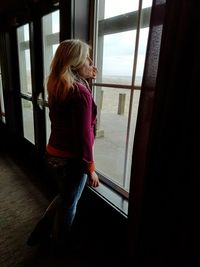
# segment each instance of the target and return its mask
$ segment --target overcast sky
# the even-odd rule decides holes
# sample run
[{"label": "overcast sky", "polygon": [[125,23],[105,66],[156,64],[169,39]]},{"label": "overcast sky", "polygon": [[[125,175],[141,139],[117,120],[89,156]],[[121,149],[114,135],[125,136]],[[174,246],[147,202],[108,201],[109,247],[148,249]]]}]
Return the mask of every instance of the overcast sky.
[{"label": "overcast sky", "polygon": [[[105,36],[104,41],[103,74],[106,75],[118,75],[131,76],[132,72],[135,39],[136,31],[132,31],[124,32]],[[107,18],[134,11],[138,10],[139,0],[105,0],[105,18]],[[148,34],[148,28],[140,30],[140,40],[138,58],[137,72],[137,76],[142,76],[143,72],[143,68],[144,64],[146,47]],[[143,0],[143,8],[152,6],[152,0]]]},{"label": "overcast sky", "polygon": [[[138,10],[139,2],[139,0],[105,0],[105,18],[106,18],[122,14]],[[148,7],[152,5],[152,0],[143,0],[142,8]]]},{"label": "overcast sky", "polygon": [[[131,31],[125,32],[109,35],[104,36],[104,43],[103,66],[103,75],[118,75],[131,76],[132,72],[135,37],[136,31]],[[139,0],[105,0],[105,11],[104,15],[106,19],[107,18],[134,11],[138,9]],[[146,47],[148,32],[148,28],[140,30],[140,42],[138,58],[138,63],[139,61],[137,72],[138,76],[142,75],[145,56]],[[53,22],[52,29],[53,33],[58,32],[59,30],[59,11],[53,13]],[[152,5],[152,0],[143,0],[143,8],[148,7]],[[29,39],[28,34],[28,24],[25,33],[25,39]]]}]

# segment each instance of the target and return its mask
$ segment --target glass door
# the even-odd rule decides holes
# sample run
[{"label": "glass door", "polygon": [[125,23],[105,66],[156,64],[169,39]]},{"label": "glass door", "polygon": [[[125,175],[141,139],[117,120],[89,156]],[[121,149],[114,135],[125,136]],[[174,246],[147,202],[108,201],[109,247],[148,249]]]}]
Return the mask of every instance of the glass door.
[{"label": "glass door", "polygon": [[31,142],[33,144],[35,144],[34,120],[33,114],[32,93],[32,79],[30,51],[30,43],[29,24],[25,24],[17,29],[17,33],[18,53],[19,62],[20,84],[20,92],[22,111],[23,130],[24,138]]},{"label": "glass door", "polygon": [[54,54],[59,42],[59,11],[55,11],[44,16],[36,22],[31,22],[30,24],[26,24],[17,28],[17,40],[20,83],[20,98],[22,110],[23,136],[28,142],[32,144],[42,153],[44,153],[44,147],[48,139],[50,131],[50,126],[48,112],[48,106],[47,102],[48,98],[46,87],[46,82],[48,77],[50,65]]}]

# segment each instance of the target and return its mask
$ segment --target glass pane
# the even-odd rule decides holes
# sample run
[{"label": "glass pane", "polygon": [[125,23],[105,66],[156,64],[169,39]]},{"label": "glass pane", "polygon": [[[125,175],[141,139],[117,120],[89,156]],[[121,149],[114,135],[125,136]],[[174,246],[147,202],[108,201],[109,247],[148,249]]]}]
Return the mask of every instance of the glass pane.
[{"label": "glass pane", "polygon": [[154,0],[143,0],[142,3],[142,8],[151,7],[152,5],[152,1]]},{"label": "glass pane", "polygon": [[132,159],[132,155],[134,140],[136,126],[139,103],[141,90],[134,90],[132,102],[132,107],[130,121],[129,136],[129,140],[128,140],[126,165],[125,180],[124,187],[128,192],[129,190],[130,183],[131,169]]},{"label": "glass pane", "polygon": [[59,16],[59,11],[56,11],[52,13],[46,16],[46,17],[48,16],[52,16],[52,33],[58,33],[60,31]]},{"label": "glass pane", "polygon": [[58,46],[59,42],[59,30],[60,26],[59,21],[59,11],[54,12],[47,15],[42,18],[43,38],[43,50],[44,72],[45,78],[44,82],[45,92],[45,98],[47,101],[47,95],[46,84],[47,78],[49,74],[50,66],[53,56]]},{"label": "glass pane", "polygon": [[0,120],[4,123],[6,122],[5,117],[5,112],[4,103],[3,90],[2,85],[2,81],[1,68],[0,71]]},{"label": "glass pane", "polygon": [[21,99],[22,107],[23,125],[24,137],[30,141],[31,143],[35,144],[34,135],[34,130],[33,113],[33,107],[32,102],[24,99]]},{"label": "glass pane", "polygon": [[29,36],[29,27],[27,23],[26,25],[22,26],[17,29],[18,47],[19,64],[20,76],[20,92],[30,96],[32,95],[32,89],[31,70],[30,55]]},{"label": "glass pane", "polygon": [[134,84],[136,86],[141,86],[143,74],[145,61],[146,53],[147,43],[149,31],[149,27],[147,28],[140,29],[139,44],[138,50],[137,63],[136,72],[136,76]]},{"label": "glass pane", "polygon": [[138,9],[139,1],[140,0],[114,0],[116,1],[110,0],[105,0],[105,4],[104,17],[105,18],[113,17],[119,15],[134,11]]},{"label": "glass pane", "polygon": [[96,90],[96,102],[101,104],[99,106],[98,117],[97,134],[95,142],[94,151],[95,162],[97,170],[105,176],[112,180],[116,183],[122,186],[124,178],[124,170],[125,158],[126,142],[127,130],[128,114],[130,98],[130,90],[111,88],[105,88],[98,87]]},{"label": "glass pane", "polygon": [[[97,65],[99,71],[97,79],[97,82],[108,83],[121,84],[130,85],[132,82],[133,62],[135,45],[136,30],[131,30],[133,31],[128,31],[119,33],[102,36],[99,35],[97,45],[98,43],[98,59],[102,59],[97,61]],[[103,53],[100,52],[103,51]]]},{"label": "glass pane", "polygon": [[46,140],[48,141],[49,140],[51,127],[49,116],[49,108],[46,107],[45,109],[46,123]]}]

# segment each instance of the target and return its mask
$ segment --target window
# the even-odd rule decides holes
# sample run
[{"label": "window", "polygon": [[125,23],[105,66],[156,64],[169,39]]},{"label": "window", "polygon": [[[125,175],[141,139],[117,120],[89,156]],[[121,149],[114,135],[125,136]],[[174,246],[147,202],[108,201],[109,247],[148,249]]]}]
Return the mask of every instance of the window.
[{"label": "window", "polygon": [[93,87],[94,97],[98,107],[97,134],[94,151],[96,167],[102,181],[114,189],[127,198],[129,193],[130,173],[135,130],[138,110],[145,58],[149,27],[150,14],[152,2],[151,0],[146,0],[142,1],[138,0],[95,0],[94,45],[94,59],[98,69],[98,74],[97,78],[93,83]]},{"label": "window", "polygon": [[2,80],[1,67],[0,69],[0,120],[4,123],[6,123],[5,114],[4,102],[3,91],[2,84]]},{"label": "window", "polygon": [[22,109],[23,127],[24,137],[32,143],[35,144],[34,129],[33,109],[32,100],[32,84],[31,69],[30,48],[29,39],[30,41],[29,34],[29,24],[27,24],[22,26],[17,29],[18,53],[19,60],[20,82],[20,92]]},{"label": "window", "polygon": [[[44,78],[45,96],[45,100],[46,102],[48,97],[47,92],[46,86],[47,78],[49,73],[49,69],[52,59],[57,48],[59,44],[59,25],[59,10],[54,12],[47,15],[42,18],[43,39],[43,47],[44,55],[43,53],[44,70],[45,80]],[[49,138],[50,132],[50,122],[48,114],[48,109],[46,106],[45,110],[46,114],[46,135],[47,133],[46,140],[50,139]]]}]

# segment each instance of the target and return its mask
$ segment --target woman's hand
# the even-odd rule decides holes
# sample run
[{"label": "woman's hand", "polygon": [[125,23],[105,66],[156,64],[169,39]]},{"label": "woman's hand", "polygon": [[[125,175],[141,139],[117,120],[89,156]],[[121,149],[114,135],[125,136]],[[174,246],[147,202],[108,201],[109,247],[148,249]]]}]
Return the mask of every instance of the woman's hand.
[{"label": "woman's hand", "polygon": [[89,78],[96,79],[97,73],[98,73],[97,66],[96,68],[93,64],[92,67],[91,77]]},{"label": "woman's hand", "polygon": [[99,180],[98,176],[94,170],[93,172],[88,174],[88,182],[90,186],[94,187],[98,187],[99,185]]}]

